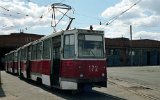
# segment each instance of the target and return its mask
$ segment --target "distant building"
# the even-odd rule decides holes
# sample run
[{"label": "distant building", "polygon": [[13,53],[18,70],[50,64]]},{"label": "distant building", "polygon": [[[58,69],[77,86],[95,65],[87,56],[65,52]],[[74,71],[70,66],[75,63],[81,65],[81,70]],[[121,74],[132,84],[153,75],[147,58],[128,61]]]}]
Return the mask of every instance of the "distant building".
[{"label": "distant building", "polygon": [[160,65],[160,41],[145,39],[137,40],[133,40],[131,41],[127,38],[117,38],[109,39],[111,38],[107,38],[105,39],[106,45],[106,52],[108,64],[108,66],[131,66],[129,65],[137,66],[141,66],[156,65]]},{"label": "distant building", "polygon": [[12,33],[9,35],[0,35],[0,69],[4,69],[4,55],[10,51],[15,49],[21,46],[30,42],[38,39],[42,37],[43,37],[43,35],[39,35],[27,33],[20,32],[22,33]]},{"label": "distant building", "polygon": [[[138,40],[133,40],[131,41],[127,38],[106,38],[105,41],[106,53],[108,66],[131,66],[129,65],[138,66],[156,65],[160,65],[160,41],[144,39]],[[38,39],[42,37],[43,37],[43,35],[39,35],[27,33],[22,33],[12,33],[9,35],[0,35],[0,69],[4,69],[4,55],[10,51],[15,49],[21,46],[30,42]]]}]

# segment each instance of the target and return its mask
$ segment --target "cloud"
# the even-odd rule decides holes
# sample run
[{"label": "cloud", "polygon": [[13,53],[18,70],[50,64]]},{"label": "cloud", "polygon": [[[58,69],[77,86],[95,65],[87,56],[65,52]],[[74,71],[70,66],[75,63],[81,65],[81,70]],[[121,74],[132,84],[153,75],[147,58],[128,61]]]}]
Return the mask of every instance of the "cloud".
[{"label": "cloud", "polygon": [[124,37],[128,37],[128,39],[130,34],[129,33],[129,26],[127,26],[124,24],[121,23],[123,22],[117,21],[115,22],[116,24],[110,26],[100,25],[95,25],[93,26],[95,30],[103,30],[105,33],[105,37],[109,38]]},{"label": "cloud", "polygon": [[[138,37],[152,39],[159,39],[160,41],[160,38],[158,38],[160,35],[160,31],[158,28],[160,25],[159,20],[160,22],[160,7],[159,9],[160,0],[141,0],[141,2],[140,2],[131,9],[127,11],[127,12],[120,16],[114,22],[107,26],[105,26],[110,28],[110,30],[109,31],[107,27],[105,31],[106,33],[105,37],[112,37],[110,38],[118,37],[122,36],[129,37],[129,25],[131,25],[135,28],[133,29],[134,31],[133,38],[137,39]],[[136,1],[134,0],[121,0],[120,2],[106,9],[101,15],[103,18],[108,19],[108,21],[112,19],[133,5]],[[152,28],[152,30],[149,29]]]},{"label": "cloud", "polygon": [[142,0],[142,3],[139,4],[141,7],[142,8],[146,10],[148,10],[156,14],[160,14],[160,10],[159,3],[160,5],[160,0]]},{"label": "cloud", "polygon": [[[15,30],[20,31],[18,30],[23,29],[25,30],[26,28],[29,29],[34,28],[34,29],[39,30],[35,28],[38,28],[41,27],[41,29],[46,27],[51,28],[51,19],[52,21],[51,14],[51,7],[41,6],[32,2],[27,2],[27,4],[25,0],[1,0],[0,3],[0,28],[1,32],[0,34],[10,34],[7,32],[11,32],[13,29],[15,33]],[[56,10],[56,18],[59,18],[61,15],[61,13],[58,13]],[[63,26],[64,25],[66,25],[66,21],[62,21],[60,24]],[[62,10],[60,11],[64,12],[64,10]],[[39,17],[43,16],[42,17],[42,18]]]},{"label": "cloud", "polygon": [[[148,32],[144,31],[140,31],[138,32],[133,35],[134,37],[132,38],[137,39],[147,39],[160,40],[160,36],[159,38],[160,33],[154,32]],[[158,37],[157,38],[157,36],[158,36]],[[151,38],[148,38],[149,37]]]},{"label": "cloud", "polygon": [[0,26],[3,26],[0,29],[1,29],[1,33],[0,34],[10,34],[7,32],[16,32],[16,29],[18,32],[20,28],[21,29],[25,27],[28,27],[34,25],[39,25],[44,26],[48,23],[50,22],[48,16],[44,18],[43,17],[43,21],[40,21],[40,15],[41,15],[45,12],[46,12],[48,8],[43,6],[38,6],[37,4],[29,3],[27,4],[21,0],[2,0],[4,1],[0,1],[0,8],[1,6],[0,10],[1,14],[0,12]]},{"label": "cloud", "polygon": [[12,29],[6,30],[5,31],[0,29],[1,33],[1,35],[7,35],[11,33],[17,32],[18,31],[13,29],[12,31]]},{"label": "cloud", "polygon": [[145,18],[145,17],[135,19],[137,20],[132,21],[132,24],[135,25],[140,26],[144,26],[153,27],[160,26],[160,23],[158,23],[160,20],[160,16],[158,15],[153,15],[149,16]]}]

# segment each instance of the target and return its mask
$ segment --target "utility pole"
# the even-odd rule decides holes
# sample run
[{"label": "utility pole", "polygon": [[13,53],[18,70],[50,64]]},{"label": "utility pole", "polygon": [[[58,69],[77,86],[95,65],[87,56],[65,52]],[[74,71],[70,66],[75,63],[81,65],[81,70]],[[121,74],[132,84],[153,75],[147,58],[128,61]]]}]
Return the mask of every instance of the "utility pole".
[{"label": "utility pole", "polygon": [[130,25],[130,65],[133,66],[133,59],[132,46],[132,25]]}]

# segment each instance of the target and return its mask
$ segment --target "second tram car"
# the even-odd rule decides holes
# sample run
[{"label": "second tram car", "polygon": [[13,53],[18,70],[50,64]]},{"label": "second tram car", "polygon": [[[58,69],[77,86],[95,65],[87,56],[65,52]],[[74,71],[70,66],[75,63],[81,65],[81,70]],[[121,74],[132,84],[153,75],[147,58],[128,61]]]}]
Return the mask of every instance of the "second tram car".
[{"label": "second tram car", "polygon": [[[95,86],[102,87],[106,87],[107,85],[107,70],[105,54],[105,48],[104,35],[103,31],[88,30],[78,29],[74,29],[72,30],[68,30],[52,34],[48,36],[46,36],[40,39],[25,45],[21,47],[16,50],[9,53],[5,55],[6,59],[6,71],[19,73],[20,76],[29,79],[40,82],[41,83],[50,87],[55,87],[64,90],[77,90],[82,89],[86,87],[91,87],[91,88]],[[15,68],[18,69],[14,71],[13,72],[11,68]]]}]

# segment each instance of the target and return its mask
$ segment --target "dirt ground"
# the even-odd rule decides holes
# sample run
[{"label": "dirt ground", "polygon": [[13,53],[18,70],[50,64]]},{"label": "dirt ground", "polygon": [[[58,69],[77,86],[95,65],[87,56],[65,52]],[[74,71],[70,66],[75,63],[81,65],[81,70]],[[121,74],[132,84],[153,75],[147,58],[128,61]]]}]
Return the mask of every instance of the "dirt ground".
[{"label": "dirt ground", "polygon": [[46,87],[38,85],[34,82],[27,81],[25,80],[21,80],[16,76],[7,73],[3,71],[1,72],[2,80],[2,84],[0,87],[0,100],[69,100],[119,100],[160,100],[160,89],[159,85],[160,80],[159,75],[160,77],[160,68],[159,66],[153,67],[154,66],[150,67],[123,67],[109,68],[107,69],[108,73],[108,87],[106,88],[93,88],[93,90],[89,92],[85,92],[77,94],[71,94],[70,91],[64,91],[58,90],[56,89],[52,90]]}]

